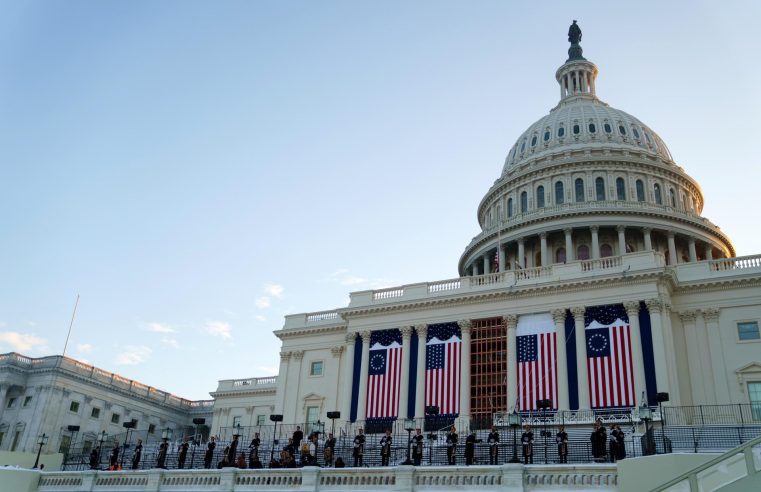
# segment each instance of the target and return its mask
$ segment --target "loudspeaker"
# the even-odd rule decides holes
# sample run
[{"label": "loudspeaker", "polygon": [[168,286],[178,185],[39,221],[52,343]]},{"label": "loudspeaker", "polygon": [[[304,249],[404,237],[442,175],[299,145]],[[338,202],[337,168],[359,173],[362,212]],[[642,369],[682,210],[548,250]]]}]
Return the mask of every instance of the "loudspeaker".
[{"label": "loudspeaker", "polygon": [[552,407],[552,400],[548,399],[541,399],[543,400],[538,400],[537,399],[536,404],[539,409],[551,409]]},{"label": "loudspeaker", "polygon": [[77,432],[80,430],[80,426],[78,425],[69,425],[66,429],[70,432]]},{"label": "loudspeaker", "polygon": [[665,392],[661,392],[656,394],[656,399],[655,397],[656,402],[661,403],[670,401],[669,400],[669,393]]},{"label": "loudspeaker", "polygon": [[328,419],[339,419],[341,415],[342,414],[338,411],[328,411],[327,414]]},{"label": "loudspeaker", "polygon": [[205,418],[194,418],[192,421],[194,425],[201,425],[205,424]]},{"label": "loudspeaker", "polygon": [[283,418],[283,415],[281,414],[271,414],[269,417],[270,421],[275,422],[282,422]]},{"label": "loudspeaker", "polygon": [[438,415],[439,413],[439,407],[437,406],[427,406],[426,405],[425,410],[426,415]]},{"label": "loudspeaker", "polygon": [[129,429],[135,428],[137,423],[135,420],[132,420],[128,422],[123,422],[123,427]]}]

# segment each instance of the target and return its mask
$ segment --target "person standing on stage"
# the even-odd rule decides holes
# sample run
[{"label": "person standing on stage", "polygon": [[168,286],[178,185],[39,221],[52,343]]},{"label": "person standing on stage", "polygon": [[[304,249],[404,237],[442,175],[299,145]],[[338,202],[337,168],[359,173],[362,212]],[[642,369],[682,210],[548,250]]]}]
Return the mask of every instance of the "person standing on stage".
[{"label": "person standing on stage", "polygon": [[381,466],[388,466],[391,452],[392,438],[390,429],[387,429],[384,436],[382,437],[380,442]]},{"label": "person standing on stage", "polygon": [[611,463],[616,463],[618,456],[618,438],[617,440],[618,433],[615,424],[611,424],[610,428],[609,441],[609,459]]},{"label": "person standing on stage", "polygon": [[423,451],[424,436],[423,436],[420,428],[416,428],[416,434],[412,437],[411,442],[413,449],[413,464],[416,466],[420,466],[422,461]]},{"label": "person standing on stage", "polygon": [[476,437],[475,432],[471,432],[466,438],[465,451],[465,458],[467,467],[474,464],[475,451]]},{"label": "person standing on stage", "polygon": [[138,439],[137,444],[133,453],[132,458],[132,470],[138,470],[141,458],[143,446],[142,443],[142,439]]},{"label": "person standing on stage", "polygon": [[358,428],[358,433],[355,437],[353,441],[353,449],[354,467],[363,466],[363,458],[365,441],[365,437],[362,428]]},{"label": "person standing on stage", "polygon": [[617,436],[617,460],[626,459],[625,439],[625,435],[620,426],[621,425],[616,425],[616,430],[618,431]]},{"label": "person standing on stage", "polygon": [[94,470],[98,468],[99,466],[99,459],[100,447],[98,446],[91,450],[89,457],[89,460],[90,468]]},{"label": "person standing on stage", "polygon": [[556,441],[558,452],[559,459],[559,463],[567,463],[568,447],[568,434],[564,431],[564,426],[560,425],[559,431],[556,435]]},{"label": "person standing on stage", "polygon": [[452,425],[446,439],[447,453],[448,465],[456,465],[456,451],[458,439],[458,435],[456,429],[454,425]]},{"label": "person standing on stage", "polygon": [[189,444],[186,438],[179,448],[178,461],[178,469],[183,469],[186,461],[188,448],[189,448]]},{"label": "person standing on stage", "polygon": [[492,426],[490,434],[488,435],[487,442],[489,446],[490,465],[498,465],[498,454],[500,438],[495,426]]},{"label": "person standing on stage", "polygon": [[159,445],[159,452],[157,458],[157,468],[166,469],[166,460],[168,449],[168,443],[165,441]]},{"label": "person standing on stage", "polygon": [[293,442],[295,449],[300,449],[300,444],[304,437],[303,433],[300,427],[301,426],[297,426],[295,431],[294,431],[292,436]]},{"label": "person standing on stage", "polygon": [[249,446],[249,468],[255,468],[254,464],[258,459],[258,449],[260,445],[261,441],[258,432],[256,432],[254,437],[251,442]]},{"label": "person standing on stage", "polygon": [[233,435],[233,439],[229,446],[227,457],[227,466],[235,466],[237,458],[237,449],[238,445],[239,435],[235,434],[237,435]]},{"label": "person standing on stage", "polygon": [[606,453],[607,433],[599,418],[595,423],[594,429],[590,437],[590,440],[592,444],[592,453],[593,457],[596,462],[605,462]]},{"label": "person standing on stage", "polygon": [[210,469],[213,458],[214,452],[216,446],[215,437],[211,437],[209,442],[207,444],[207,449],[204,455],[204,466],[206,469]]},{"label": "person standing on stage", "polygon": [[521,437],[522,448],[522,452],[524,459],[524,464],[533,464],[533,447],[534,435],[529,424],[524,425],[524,431]]},{"label": "person standing on stage", "polygon": [[110,454],[110,465],[109,469],[112,470],[116,470],[118,465],[119,448],[119,444],[117,440]]},{"label": "person standing on stage", "polygon": [[328,436],[324,443],[323,456],[324,454],[324,463],[326,467],[333,466],[333,460],[335,449],[336,443],[336,439],[334,438],[332,433],[328,433]]}]

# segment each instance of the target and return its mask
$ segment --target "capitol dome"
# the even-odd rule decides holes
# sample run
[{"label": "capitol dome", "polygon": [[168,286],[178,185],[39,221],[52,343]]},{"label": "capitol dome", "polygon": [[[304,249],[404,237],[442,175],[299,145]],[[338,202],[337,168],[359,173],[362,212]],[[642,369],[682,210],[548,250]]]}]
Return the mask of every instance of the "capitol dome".
[{"label": "capitol dome", "polygon": [[568,59],[554,74],[560,89],[559,103],[522,133],[508,152],[501,174],[479,204],[478,219],[481,231],[466,248],[459,261],[459,274],[480,275],[515,269],[535,268],[578,260],[592,260],[644,250],[654,250],[662,254],[666,264],[734,256],[735,251],[730,240],[719,228],[701,215],[704,199],[699,184],[676,164],[664,141],[649,127],[635,117],[600,100],[596,92],[597,66],[584,58],[579,42],[572,42]]}]

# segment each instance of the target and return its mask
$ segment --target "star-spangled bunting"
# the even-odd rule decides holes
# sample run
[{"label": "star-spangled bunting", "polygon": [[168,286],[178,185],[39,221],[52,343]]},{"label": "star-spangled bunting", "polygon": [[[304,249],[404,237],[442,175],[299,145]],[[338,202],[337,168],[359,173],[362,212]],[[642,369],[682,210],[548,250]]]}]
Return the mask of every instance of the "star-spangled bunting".
[{"label": "star-spangled bunting", "polygon": [[632,351],[629,319],[622,304],[588,307],[585,314],[585,333],[590,403],[593,408],[622,407],[633,406],[637,403],[634,393]]},{"label": "star-spangled bunting", "polygon": [[373,331],[371,335],[369,357],[366,415],[368,419],[396,417],[398,413],[401,369],[402,348],[401,343],[401,332],[397,329]]},{"label": "star-spangled bunting", "polygon": [[459,326],[455,323],[429,325],[426,346],[425,399],[425,406],[439,406],[439,415],[451,415],[459,413],[461,358],[461,335]]}]

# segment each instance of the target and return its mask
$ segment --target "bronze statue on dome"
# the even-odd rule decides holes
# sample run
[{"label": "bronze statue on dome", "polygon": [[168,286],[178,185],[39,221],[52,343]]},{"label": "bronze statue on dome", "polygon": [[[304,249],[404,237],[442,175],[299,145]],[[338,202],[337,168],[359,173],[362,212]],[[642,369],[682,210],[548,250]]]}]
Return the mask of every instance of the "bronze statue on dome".
[{"label": "bronze statue on dome", "polygon": [[577,23],[577,20],[573,20],[573,24],[569,27],[568,36],[568,41],[572,44],[577,44],[581,41],[582,37],[582,32],[580,28]]}]

